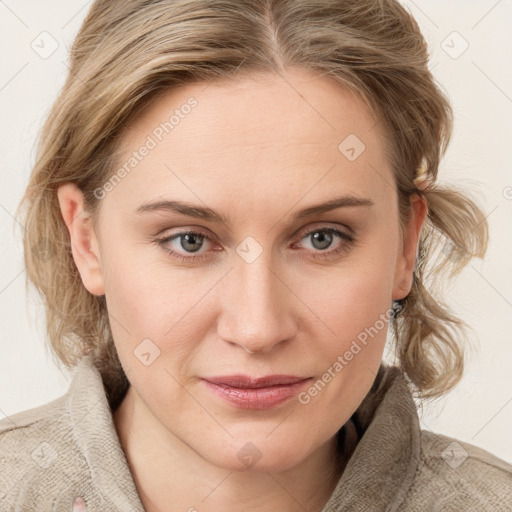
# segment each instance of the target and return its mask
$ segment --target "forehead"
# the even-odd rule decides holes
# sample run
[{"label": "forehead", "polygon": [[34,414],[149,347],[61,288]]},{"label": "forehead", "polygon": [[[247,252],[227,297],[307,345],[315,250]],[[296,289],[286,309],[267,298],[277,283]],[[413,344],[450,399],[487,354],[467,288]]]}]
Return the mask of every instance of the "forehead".
[{"label": "forehead", "polygon": [[[129,174],[115,193],[119,194],[121,189],[129,196],[140,195],[143,190],[157,198],[179,188],[194,200],[194,191],[216,197],[235,191],[243,195],[251,191],[256,194],[274,190],[277,196],[285,192],[288,197],[298,199],[309,191],[312,201],[316,195],[323,197],[336,184],[342,192],[379,195],[384,184],[393,182],[384,157],[384,141],[379,123],[363,102],[352,93],[330,79],[308,71],[294,70],[282,75],[269,73],[207,83],[195,83],[169,89],[159,94],[129,126],[122,138],[115,169],[125,166]],[[128,162],[144,146],[151,148],[129,166]]]},{"label": "forehead", "polygon": [[[153,133],[161,123],[170,122],[173,134],[187,136],[191,132],[198,133],[206,143],[215,140],[228,131],[237,139],[222,140],[223,145],[232,145],[238,142],[281,142],[279,136],[286,136],[303,142],[317,143],[325,139],[326,144],[334,142],[346,132],[356,134],[362,140],[372,143],[380,127],[372,133],[378,121],[362,101],[355,94],[332,79],[310,71],[295,69],[281,75],[276,73],[260,73],[211,82],[193,83],[167,89],[159,93],[143,111],[131,123],[126,132],[125,141],[132,142],[143,133]],[[183,122],[188,117],[191,121]]]}]

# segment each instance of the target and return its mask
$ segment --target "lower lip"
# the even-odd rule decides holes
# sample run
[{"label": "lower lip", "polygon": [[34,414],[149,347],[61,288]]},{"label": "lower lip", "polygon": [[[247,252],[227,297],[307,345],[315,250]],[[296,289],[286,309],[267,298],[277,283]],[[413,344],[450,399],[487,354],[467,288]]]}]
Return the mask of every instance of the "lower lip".
[{"label": "lower lip", "polygon": [[278,385],[269,387],[253,389],[245,388],[237,388],[225,385],[216,384],[203,380],[209,389],[215,394],[223,398],[239,408],[264,410],[280,405],[296,395],[308,384],[311,379],[307,379],[296,383],[284,385]]}]

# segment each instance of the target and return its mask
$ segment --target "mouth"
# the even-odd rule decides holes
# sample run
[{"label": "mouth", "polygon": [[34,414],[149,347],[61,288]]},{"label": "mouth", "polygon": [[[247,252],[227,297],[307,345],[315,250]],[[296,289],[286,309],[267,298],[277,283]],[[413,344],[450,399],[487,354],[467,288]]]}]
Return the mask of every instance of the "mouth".
[{"label": "mouth", "polygon": [[234,376],[228,376],[202,379],[209,391],[235,406],[246,409],[255,409],[260,410],[273,408],[283,404],[295,396],[311,381],[311,377],[301,377],[285,375],[275,375],[255,378],[238,375]]},{"label": "mouth", "polygon": [[222,385],[236,388],[255,389],[283,385],[288,385],[303,381],[309,377],[303,377],[278,374],[280,375],[270,375],[259,377],[253,377],[242,375],[237,375],[213,377],[206,377],[203,379],[214,384]]}]

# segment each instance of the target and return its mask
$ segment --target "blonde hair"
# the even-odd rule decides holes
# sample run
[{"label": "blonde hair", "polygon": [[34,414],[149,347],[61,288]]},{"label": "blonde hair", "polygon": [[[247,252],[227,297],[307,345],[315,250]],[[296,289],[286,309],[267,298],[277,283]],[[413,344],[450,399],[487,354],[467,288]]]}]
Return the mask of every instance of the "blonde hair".
[{"label": "blonde hair", "polygon": [[[69,234],[62,217],[57,198],[57,187],[66,182],[75,182],[84,193],[86,209],[97,219],[99,201],[93,193],[113,174],[116,150],[124,128],[157,94],[168,88],[199,81],[224,80],[247,73],[279,71],[292,66],[321,73],[354,92],[370,107],[385,128],[387,156],[396,178],[401,229],[408,218],[410,194],[423,194],[427,199],[429,212],[422,233],[411,293],[401,303],[403,309],[391,323],[398,362],[422,398],[438,397],[453,388],[464,374],[465,325],[440,299],[440,274],[448,271],[448,278],[458,274],[473,256],[484,257],[489,233],[484,213],[465,193],[435,183],[439,164],[451,137],[453,119],[450,104],[429,71],[427,45],[414,18],[395,0],[122,0],[95,0],[71,48],[69,75],[40,132],[35,165],[19,209],[24,208],[24,252],[28,286],[30,280],[44,300],[48,340],[57,364],[72,369],[85,353],[93,352],[95,362],[105,381],[112,401],[120,399],[128,384],[117,356],[108,319],[105,297],[91,294],[84,287],[72,257]],[[414,182],[422,162],[432,183],[423,191]]]}]

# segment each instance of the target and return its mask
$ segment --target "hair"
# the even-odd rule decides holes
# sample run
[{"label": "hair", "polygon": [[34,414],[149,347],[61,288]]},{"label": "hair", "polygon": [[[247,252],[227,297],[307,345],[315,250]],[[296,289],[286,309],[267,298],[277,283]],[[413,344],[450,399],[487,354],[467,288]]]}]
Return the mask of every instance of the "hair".
[{"label": "hair", "polygon": [[[100,201],[93,192],[107,181],[115,169],[115,155],[125,127],[160,93],[172,87],[206,81],[235,79],[242,74],[277,73],[293,67],[311,71],[330,79],[357,95],[375,114],[384,127],[386,155],[395,177],[401,230],[410,215],[410,195],[419,194],[426,198],[429,210],[421,232],[411,291],[400,303],[401,311],[391,322],[394,352],[404,373],[421,399],[436,398],[452,389],[463,376],[467,325],[441,300],[442,273],[450,278],[461,272],[472,257],[484,257],[487,248],[488,228],[484,213],[466,192],[436,183],[440,161],[451,138],[453,119],[450,103],[428,68],[428,47],[413,16],[395,0],[96,0],[92,5],[70,49],[69,74],[38,135],[36,159],[28,185],[18,208],[23,209],[25,230],[23,236],[27,288],[31,280],[44,302],[48,343],[57,365],[71,370],[85,354],[92,352],[95,364],[101,373],[111,400],[119,400],[129,385],[116,352],[108,318],[105,296],[92,295],[85,289],[72,256],[69,233],[61,215],[56,189],[66,182],[74,183],[83,191],[85,208],[97,222]],[[425,191],[416,187],[414,180],[423,161],[431,181]]]}]

